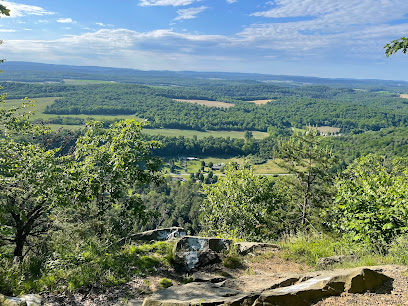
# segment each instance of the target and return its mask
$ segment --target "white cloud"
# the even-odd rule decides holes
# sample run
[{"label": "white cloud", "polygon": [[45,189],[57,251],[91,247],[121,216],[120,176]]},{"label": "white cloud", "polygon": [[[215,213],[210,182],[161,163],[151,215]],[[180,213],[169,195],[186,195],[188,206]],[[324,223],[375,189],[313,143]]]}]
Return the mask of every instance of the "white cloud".
[{"label": "white cloud", "polygon": [[237,0],[226,0],[227,2],[227,3],[231,4],[237,2]]},{"label": "white cloud", "polygon": [[197,18],[197,15],[207,9],[209,7],[202,6],[200,7],[196,7],[184,9],[181,9],[177,10],[178,16],[173,20],[184,20]]},{"label": "white cloud", "polygon": [[74,21],[70,18],[61,18],[56,21],[59,23],[74,23]]},{"label": "white cloud", "polygon": [[10,17],[19,17],[27,15],[35,15],[39,16],[46,15],[51,15],[56,13],[48,11],[43,8],[36,6],[21,4],[16,3],[7,1],[2,1],[2,5],[3,5],[8,9],[10,10]]},{"label": "white cloud", "polygon": [[202,1],[200,0],[141,0],[139,5],[142,6],[184,6],[197,2]]},{"label": "white cloud", "polygon": [[326,0],[301,0],[275,0],[273,4],[276,6],[269,10],[257,12],[252,14],[254,16],[274,18],[297,17],[310,17],[331,24],[352,24],[377,23],[386,22],[404,17],[408,9],[408,1],[404,0],[344,0],[340,1]]},{"label": "white cloud", "polygon": [[16,32],[16,30],[12,29],[0,29],[0,32]]}]

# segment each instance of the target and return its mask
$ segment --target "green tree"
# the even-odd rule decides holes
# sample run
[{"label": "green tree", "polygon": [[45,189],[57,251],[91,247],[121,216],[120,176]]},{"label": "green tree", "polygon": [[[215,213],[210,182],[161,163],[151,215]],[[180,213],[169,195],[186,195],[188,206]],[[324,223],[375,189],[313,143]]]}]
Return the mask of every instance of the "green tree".
[{"label": "green tree", "polygon": [[62,157],[56,157],[57,150],[46,150],[38,144],[27,142],[17,142],[13,140],[17,135],[38,136],[48,132],[47,130],[28,122],[29,113],[23,111],[33,103],[24,101],[21,107],[7,108],[3,105],[0,109],[0,124],[3,128],[3,134],[0,140],[0,240],[14,246],[13,254],[17,260],[23,256],[23,249],[28,243],[30,238],[43,235],[49,228],[52,208],[59,205],[66,205],[69,201],[67,196],[68,182],[70,175],[65,169],[69,163],[69,159]]},{"label": "green tree", "polygon": [[279,140],[278,145],[279,151],[277,164],[282,168],[289,172],[290,176],[280,178],[279,182],[282,191],[294,206],[293,214],[297,215],[296,218],[303,228],[307,225],[313,226],[312,218],[315,217],[315,210],[323,207],[328,203],[332,196],[331,188],[334,176],[330,171],[337,161],[329,147],[325,147],[321,145],[322,137],[318,136],[318,132],[315,128],[308,127],[306,132],[300,131],[295,132],[288,140]]},{"label": "green tree", "polygon": [[209,235],[219,235],[239,238],[247,240],[258,240],[267,239],[277,235],[281,224],[277,216],[279,204],[279,197],[274,190],[266,177],[255,175],[250,169],[242,168],[237,169],[231,166],[226,168],[226,177],[216,184],[208,185],[204,186],[204,192],[207,197],[202,206],[202,225]]},{"label": "green tree", "polygon": [[401,38],[394,40],[384,46],[386,56],[388,57],[395,54],[396,53],[397,53],[400,49],[403,54],[407,53],[408,47],[408,39],[405,37],[401,37]]},{"label": "green tree", "polygon": [[357,160],[346,169],[338,179],[336,185],[337,189],[336,202],[336,217],[335,224],[337,229],[344,233],[348,234],[353,240],[370,242],[380,250],[395,237],[408,230],[408,160],[400,158],[388,159],[386,157],[372,154],[361,158]]},{"label": "green tree", "polygon": [[164,179],[158,171],[163,163],[160,159],[152,155],[152,150],[158,147],[159,143],[155,141],[141,141],[141,131],[145,123],[141,123],[134,120],[127,120],[114,123],[108,129],[104,129],[101,122],[90,122],[84,135],[78,139],[76,146],[74,167],[71,171],[75,174],[74,186],[75,194],[75,203],[83,209],[89,219],[101,219],[101,233],[107,229],[103,221],[108,212],[117,214],[116,225],[124,234],[128,234],[133,228],[132,218],[138,217],[143,218],[145,210],[138,193],[133,192],[134,188],[140,187],[152,182],[159,183]]}]

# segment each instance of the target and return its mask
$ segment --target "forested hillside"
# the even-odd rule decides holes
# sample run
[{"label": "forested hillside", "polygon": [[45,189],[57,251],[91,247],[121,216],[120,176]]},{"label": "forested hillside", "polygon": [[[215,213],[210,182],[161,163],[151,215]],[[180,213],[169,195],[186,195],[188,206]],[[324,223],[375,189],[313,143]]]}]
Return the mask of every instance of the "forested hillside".
[{"label": "forested hillside", "polygon": [[[30,97],[61,97],[45,109],[44,113],[59,115],[131,115],[148,120],[150,128],[168,128],[200,130],[251,130],[266,131],[271,127],[294,127],[301,128],[308,124],[315,126],[330,126],[341,128],[343,133],[351,131],[358,132],[405,125],[408,112],[407,100],[394,93],[357,90],[347,88],[339,89],[322,86],[311,86],[288,88],[265,84],[208,86],[196,87],[158,87],[124,84],[71,85],[14,83],[8,82],[3,84],[8,99]],[[235,104],[230,108],[211,107],[190,103],[174,101],[173,99],[182,99],[220,101]],[[271,100],[267,104],[260,105],[250,102],[254,100]]]}]

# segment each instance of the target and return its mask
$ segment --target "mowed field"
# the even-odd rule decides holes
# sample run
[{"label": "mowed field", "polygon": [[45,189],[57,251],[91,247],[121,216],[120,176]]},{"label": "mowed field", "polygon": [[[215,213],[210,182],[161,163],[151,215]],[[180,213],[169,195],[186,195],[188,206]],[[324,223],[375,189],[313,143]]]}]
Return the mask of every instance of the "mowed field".
[{"label": "mowed field", "polygon": [[268,103],[269,102],[274,101],[273,99],[270,99],[266,100],[257,100],[247,101],[245,102],[250,102],[254,103],[258,105],[263,105]]},{"label": "mowed field", "polygon": [[403,98],[408,99],[408,94],[400,94],[400,97]]},{"label": "mowed field", "polygon": [[172,99],[179,102],[183,102],[197,104],[206,106],[210,107],[214,107],[227,108],[235,106],[235,104],[222,102],[218,101],[200,100],[179,99],[178,99]]},{"label": "mowed field", "polygon": [[341,129],[339,128],[328,126],[319,126],[321,127],[317,127],[317,130],[321,133],[323,133],[327,135],[329,133],[335,134],[340,132]]}]

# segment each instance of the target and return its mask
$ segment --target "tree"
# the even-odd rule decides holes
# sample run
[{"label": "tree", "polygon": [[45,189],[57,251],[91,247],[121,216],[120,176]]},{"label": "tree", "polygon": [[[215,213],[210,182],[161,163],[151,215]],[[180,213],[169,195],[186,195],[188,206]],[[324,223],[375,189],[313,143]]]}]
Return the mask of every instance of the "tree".
[{"label": "tree", "polygon": [[[133,187],[153,181],[159,181],[161,176],[156,173],[160,166],[160,161],[151,155],[151,149],[157,147],[158,143],[140,141],[140,134],[143,124],[130,120],[115,123],[108,129],[103,129],[101,123],[93,122],[89,124],[84,136],[80,137],[76,144],[76,150],[72,155],[61,156],[57,154],[58,149],[46,149],[39,144],[28,141],[18,142],[13,139],[17,136],[26,135],[27,139],[49,132],[41,126],[32,124],[28,121],[30,113],[25,110],[32,104],[25,102],[22,107],[10,108],[0,107],[0,124],[4,131],[0,141],[0,239],[3,244],[10,244],[14,246],[13,254],[17,260],[24,255],[24,248],[31,246],[30,238],[40,237],[47,233],[50,229],[55,208],[75,205],[78,211],[86,211],[87,219],[102,218],[109,212],[114,210],[118,215],[142,216],[144,211],[137,195],[130,191]],[[127,227],[122,221],[121,228]]]},{"label": "tree", "polygon": [[202,225],[209,235],[219,235],[239,238],[247,240],[258,240],[267,239],[277,235],[281,224],[277,217],[279,198],[266,177],[255,175],[250,169],[242,168],[237,169],[230,166],[226,168],[226,177],[216,184],[208,185],[204,186],[204,192],[207,197],[202,206]]},{"label": "tree", "polygon": [[408,47],[408,39],[405,37],[401,37],[401,38],[394,40],[384,46],[386,56],[388,57],[395,54],[396,54],[400,49],[403,54],[407,53]]},{"label": "tree", "polygon": [[[116,225],[123,234],[128,234],[133,228],[132,220],[136,217],[143,218],[145,210],[139,195],[132,190],[152,182],[160,183],[164,177],[158,172],[162,164],[160,159],[152,155],[152,150],[161,145],[155,141],[141,141],[141,130],[146,123],[141,123],[134,120],[124,120],[112,124],[109,129],[104,129],[101,122],[90,122],[84,135],[78,139],[74,156],[75,165],[72,171],[75,176],[73,191],[75,191],[75,203],[85,211],[88,219],[102,219],[110,212],[115,213],[120,222]],[[101,226],[101,232],[107,229]]]},{"label": "tree", "polygon": [[55,157],[58,149],[50,150],[45,150],[38,144],[27,142],[15,142],[12,137],[25,135],[33,136],[47,133],[47,129],[28,123],[29,113],[22,111],[33,104],[24,100],[22,107],[6,108],[3,105],[0,109],[0,124],[4,129],[3,136],[0,140],[0,239],[3,243],[14,244],[14,249],[13,253],[16,259],[23,257],[23,249],[27,244],[30,238],[44,234],[49,228],[49,218],[52,208],[58,205],[64,205],[68,204],[67,191],[67,180],[69,175],[65,168],[70,161],[64,157]]},{"label": "tree", "polygon": [[308,127],[306,132],[296,131],[288,140],[281,140],[278,142],[279,158],[277,162],[278,166],[288,171],[291,175],[280,179],[278,184],[282,185],[282,191],[288,195],[287,197],[295,206],[295,215],[303,228],[308,224],[313,226],[312,217],[312,213],[316,208],[324,206],[331,198],[330,186],[332,185],[333,175],[330,171],[337,161],[330,149],[321,145],[323,137],[319,137],[316,129]]},{"label": "tree", "polygon": [[365,241],[371,243],[380,250],[388,243],[398,235],[408,231],[408,160],[400,158],[390,159],[379,155],[371,154],[357,160],[347,168],[337,180],[336,210],[335,212],[337,217],[335,221],[336,228],[340,231],[347,234],[352,240],[359,241]]}]

